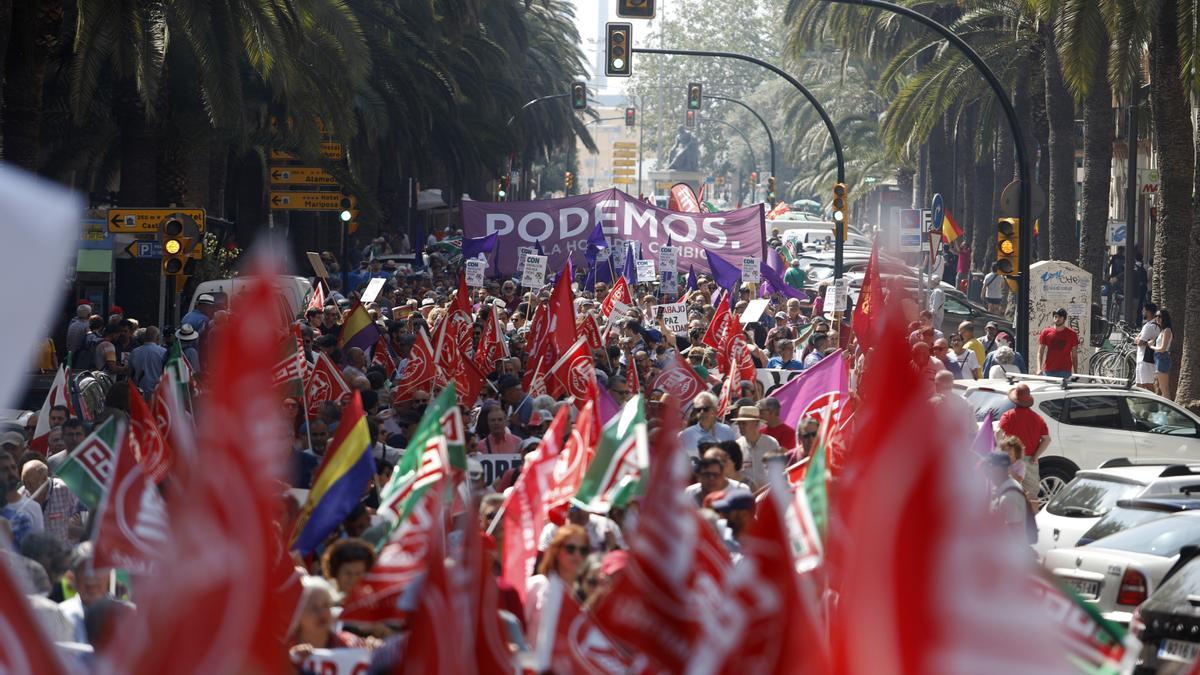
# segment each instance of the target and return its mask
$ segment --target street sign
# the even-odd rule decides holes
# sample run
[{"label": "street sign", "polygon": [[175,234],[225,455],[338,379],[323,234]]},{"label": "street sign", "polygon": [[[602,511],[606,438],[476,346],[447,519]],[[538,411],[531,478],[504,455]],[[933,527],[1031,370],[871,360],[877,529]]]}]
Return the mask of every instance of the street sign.
[{"label": "street sign", "polygon": [[613,144],[613,148],[621,148],[636,149],[637,145],[635,142],[621,141],[614,141]]},{"label": "street sign", "polygon": [[151,241],[135,240],[128,245],[125,249],[126,253],[132,258],[145,259],[162,258],[162,249],[161,244],[157,241]]},{"label": "street sign", "polygon": [[169,215],[177,214],[189,217],[196,222],[203,233],[205,224],[205,213],[204,209],[163,207],[161,208],[109,209],[107,214],[108,228],[109,232],[120,234],[141,233],[157,233],[160,225]]},{"label": "street sign", "polygon": [[[320,154],[323,158],[335,160],[339,160],[343,158],[343,144],[329,141],[320,143]],[[284,151],[272,149],[270,158],[273,160],[289,160],[293,161],[301,159],[297,155]]]},{"label": "street sign", "polygon": [[636,175],[636,171],[631,168],[622,168],[618,167],[613,169],[612,174],[615,176],[632,176]]},{"label": "street sign", "polygon": [[636,166],[636,162],[629,160],[616,160],[612,163],[614,167],[625,167],[632,168]]},{"label": "street sign", "polygon": [[634,184],[637,180],[635,178],[627,176],[614,176],[611,181],[613,184],[630,185]]},{"label": "street sign", "polygon": [[614,149],[613,153],[613,157],[617,158],[636,159],[637,154],[635,150],[627,149]]},{"label": "street sign", "polygon": [[1126,242],[1127,223],[1125,221],[1113,220],[1109,220],[1106,232],[1106,244],[1109,246],[1124,246]]},{"label": "street sign", "polygon": [[277,166],[270,169],[269,173],[271,185],[329,185],[334,186],[338,185],[336,178],[324,170],[316,167],[281,167]]},{"label": "street sign", "polygon": [[269,197],[270,208],[277,210],[337,211],[343,211],[342,199],[349,199],[352,209],[356,204],[356,200],[339,192],[303,192],[271,191]]}]

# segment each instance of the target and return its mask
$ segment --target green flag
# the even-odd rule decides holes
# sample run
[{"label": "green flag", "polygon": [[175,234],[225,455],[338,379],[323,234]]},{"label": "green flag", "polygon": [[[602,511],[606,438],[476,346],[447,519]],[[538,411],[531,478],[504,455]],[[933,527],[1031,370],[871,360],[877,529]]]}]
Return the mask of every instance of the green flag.
[{"label": "green flag", "polygon": [[[466,469],[464,434],[461,416],[458,408],[455,387],[451,383],[427,408],[407,446],[406,451],[390,480],[381,491],[379,513],[391,513],[396,523],[403,522],[428,488],[447,474],[451,468]],[[449,435],[443,425],[451,427]],[[447,437],[455,437],[453,444]]]},{"label": "green flag", "polygon": [[1125,630],[1103,618],[1094,606],[1077,595],[1074,590],[1052,578],[1044,570],[1030,576],[1034,592],[1040,599],[1046,614],[1061,625],[1062,630],[1058,633],[1065,659],[1076,672],[1092,675],[1114,675],[1129,671],[1137,655],[1136,640],[1132,646]]},{"label": "green flag", "polygon": [[181,342],[176,338],[169,349],[164,365],[164,371],[170,373],[172,381],[176,383],[178,400],[189,414],[193,411],[191,396],[191,367],[182,354]]},{"label": "green flag", "polygon": [[[828,501],[826,486],[827,473],[826,466],[826,445],[824,435],[819,435],[820,441],[813,454],[803,482],[803,489],[814,523],[822,541],[827,541]],[[830,414],[827,409],[826,415]]]},{"label": "green flag", "polygon": [[75,448],[55,472],[68,486],[71,490],[91,511],[95,511],[105,493],[119,454],[126,439],[126,422],[119,415],[112,415],[102,423]]},{"label": "green flag", "polygon": [[581,482],[580,487],[572,502],[584,509],[596,513],[606,513],[612,506],[622,507],[634,496],[643,492],[642,479],[648,466],[648,449],[647,430],[642,397],[636,396],[625,404],[619,414],[604,427],[594,457]]}]

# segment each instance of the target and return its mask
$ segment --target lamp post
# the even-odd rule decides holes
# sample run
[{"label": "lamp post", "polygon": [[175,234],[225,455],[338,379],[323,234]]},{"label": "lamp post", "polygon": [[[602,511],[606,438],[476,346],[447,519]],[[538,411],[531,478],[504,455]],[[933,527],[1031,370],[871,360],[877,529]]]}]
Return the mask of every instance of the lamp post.
[{"label": "lamp post", "polygon": [[742,101],[736,99],[710,94],[706,98],[724,101],[736,104],[744,108],[757,118],[764,128],[768,140],[769,148],[769,166],[770,176],[776,176],[776,162],[775,143],[771,131],[763,117],[747,104]]}]

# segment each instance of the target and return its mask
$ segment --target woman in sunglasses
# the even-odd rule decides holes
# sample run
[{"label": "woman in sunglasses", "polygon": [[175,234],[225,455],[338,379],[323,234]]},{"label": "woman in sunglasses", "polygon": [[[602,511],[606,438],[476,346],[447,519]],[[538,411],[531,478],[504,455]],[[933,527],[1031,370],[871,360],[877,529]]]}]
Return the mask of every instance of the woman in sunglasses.
[{"label": "woman in sunglasses", "polygon": [[538,568],[538,574],[528,578],[525,611],[530,635],[536,635],[536,627],[551,576],[557,576],[569,589],[574,588],[585,561],[591,551],[585,529],[575,524],[565,524],[556,531],[552,540],[542,556]]}]

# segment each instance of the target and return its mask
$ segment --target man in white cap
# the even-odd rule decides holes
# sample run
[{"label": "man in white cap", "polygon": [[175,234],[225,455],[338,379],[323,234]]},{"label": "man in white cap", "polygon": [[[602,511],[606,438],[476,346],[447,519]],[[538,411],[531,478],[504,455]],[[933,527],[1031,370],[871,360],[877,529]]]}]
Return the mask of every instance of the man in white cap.
[{"label": "man in white cap", "polygon": [[215,297],[211,294],[207,293],[202,293],[196,298],[195,307],[181,318],[180,324],[189,324],[195,329],[197,333],[202,335],[212,315],[217,310]]}]

